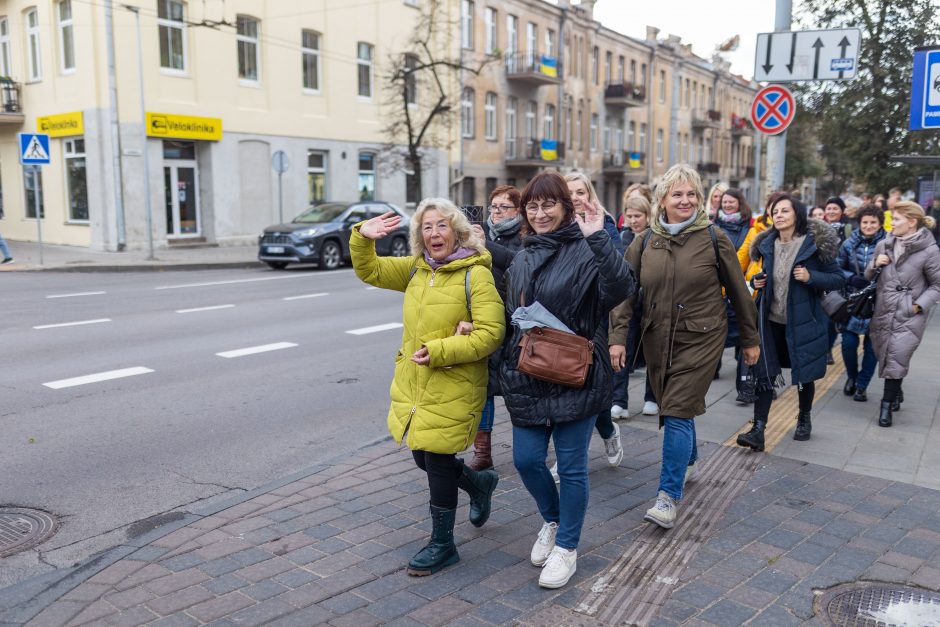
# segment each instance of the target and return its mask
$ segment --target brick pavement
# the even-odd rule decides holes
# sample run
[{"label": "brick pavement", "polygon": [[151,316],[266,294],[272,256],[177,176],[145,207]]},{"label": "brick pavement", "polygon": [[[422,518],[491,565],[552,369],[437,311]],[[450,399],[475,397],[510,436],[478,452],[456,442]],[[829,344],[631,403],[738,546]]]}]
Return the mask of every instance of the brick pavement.
[{"label": "brick pavement", "polygon": [[501,478],[491,519],[481,530],[469,525],[464,494],[456,531],[461,563],[428,578],[408,578],[403,566],[428,538],[426,479],[406,453],[387,441],[366,449],[353,458],[268,490],[230,507],[179,521],[169,533],[159,530],[145,546],[121,547],[45,593],[55,595],[39,607],[32,598],[0,615],[0,624],[59,625],[444,625],[603,625],[607,624],[694,625],[795,625],[813,619],[818,590],[857,580],[898,581],[940,591],[940,492],[735,448],[703,443],[700,479],[690,486],[680,510],[680,523],[667,533],[641,521],[656,492],[661,441],[658,433],[621,424],[626,455],[619,469],[607,467],[598,438],[592,444],[590,506],[579,551],[578,572],[566,588],[552,591],[537,587],[538,570],[528,563],[528,553],[541,523],[532,501],[512,468],[508,424],[497,425],[494,451]]}]

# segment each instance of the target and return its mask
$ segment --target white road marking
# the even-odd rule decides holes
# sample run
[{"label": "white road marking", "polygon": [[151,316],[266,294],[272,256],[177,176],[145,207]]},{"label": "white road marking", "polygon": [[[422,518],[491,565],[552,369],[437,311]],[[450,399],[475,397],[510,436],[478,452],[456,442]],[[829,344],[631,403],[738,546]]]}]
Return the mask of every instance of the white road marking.
[{"label": "white road marking", "polygon": [[403,323],[387,323],[385,324],[379,325],[346,331],[347,334],[358,335],[364,335],[399,328],[403,327]]},{"label": "white road marking", "polygon": [[312,294],[300,295],[288,297],[283,298],[284,301],[290,301],[304,299],[314,298],[328,295],[328,293],[314,293]]},{"label": "white road marking", "polygon": [[54,389],[59,389],[100,382],[115,379],[155,372],[153,370],[145,367],[134,367],[124,369],[109,371],[77,377],[43,383],[42,385]]},{"label": "white road marking", "polygon": [[75,326],[94,324],[100,323],[111,322],[112,320],[108,318],[104,318],[102,319],[95,319],[80,321],[61,323],[43,325],[33,326],[32,328],[37,330],[55,328]]},{"label": "white road marking", "polygon": [[177,310],[174,312],[180,314],[191,313],[209,311],[223,309],[233,308],[236,306],[233,304],[227,304],[223,305],[209,306],[203,307]]},{"label": "white road marking", "polygon": [[376,290],[381,289],[375,286],[370,286],[364,289],[368,290],[366,291],[371,290]]},{"label": "white road marking", "polygon": [[83,296],[100,295],[106,294],[106,291],[91,291],[93,292],[70,293],[64,294],[48,295],[44,298],[49,299],[53,299],[75,297]]},{"label": "white road marking", "polygon": [[225,358],[233,358],[266,352],[284,349],[298,346],[296,343],[281,342],[275,343],[216,353],[216,355]]},{"label": "white road marking", "polygon": [[[244,283],[290,279],[305,278],[309,278],[315,276],[322,276],[308,273],[295,273],[275,276],[218,281],[197,283],[160,286],[153,288],[155,290],[163,290],[211,286],[237,284]],[[351,270],[345,271],[335,271],[328,273],[331,276],[351,272]]]}]

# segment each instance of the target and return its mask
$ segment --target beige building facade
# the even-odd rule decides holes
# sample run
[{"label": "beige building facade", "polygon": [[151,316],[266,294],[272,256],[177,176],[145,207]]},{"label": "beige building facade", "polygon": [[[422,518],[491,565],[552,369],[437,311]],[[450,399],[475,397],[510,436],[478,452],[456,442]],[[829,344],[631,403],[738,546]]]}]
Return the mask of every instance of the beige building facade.
[{"label": "beige building facade", "polygon": [[[0,230],[7,239],[36,240],[36,200],[40,198],[44,241],[113,251],[147,246],[147,183],[154,241],[158,247],[195,243],[224,244],[254,241],[263,227],[280,221],[279,199],[286,221],[317,200],[377,199],[406,204],[406,172],[382,167],[382,85],[385,60],[405,45],[420,12],[417,0],[366,3],[337,0],[133,0],[114,4],[110,19],[107,0],[0,0],[0,181],[4,216]],[[23,172],[16,133],[37,131],[51,134],[50,161],[37,177]],[[447,152],[430,150],[429,167],[423,174],[425,195],[447,193]],[[280,180],[272,168],[272,156],[283,150],[288,166]],[[138,72],[138,16],[143,73]]]},{"label": "beige building facade", "polygon": [[730,73],[728,64],[719,57],[707,60],[697,56],[677,36],[660,37],[657,28],[648,27],[645,39],[635,39],[613,31],[593,19],[593,2],[550,4],[541,0],[460,0],[462,55],[472,60],[488,54],[493,60],[480,75],[465,79],[461,100],[462,121],[452,155],[454,195],[463,204],[484,204],[495,185],[507,183],[522,187],[538,170],[581,171],[591,178],[606,209],[619,214],[622,192],[632,183],[655,183],[671,164],[686,162],[699,170],[706,185],[721,181],[742,188],[753,204],[759,196],[754,183],[757,138],[747,119],[757,84]]}]

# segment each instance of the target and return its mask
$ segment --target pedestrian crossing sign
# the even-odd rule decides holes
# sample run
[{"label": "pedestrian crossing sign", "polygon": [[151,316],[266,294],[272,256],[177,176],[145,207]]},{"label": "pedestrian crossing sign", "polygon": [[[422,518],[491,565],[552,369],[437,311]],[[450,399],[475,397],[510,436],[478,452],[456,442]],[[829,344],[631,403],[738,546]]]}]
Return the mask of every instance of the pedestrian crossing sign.
[{"label": "pedestrian crossing sign", "polygon": [[19,133],[20,161],[22,165],[45,165],[50,163],[49,134],[29,133]]}]

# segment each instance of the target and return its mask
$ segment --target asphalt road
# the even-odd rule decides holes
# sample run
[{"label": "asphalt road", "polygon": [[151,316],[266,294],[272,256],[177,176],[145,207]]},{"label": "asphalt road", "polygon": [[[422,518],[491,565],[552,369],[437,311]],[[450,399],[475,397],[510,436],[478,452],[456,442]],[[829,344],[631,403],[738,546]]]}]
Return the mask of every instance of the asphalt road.
[{"label": "asphalt road", "polygon": [[388,389],[401,334],[401,293],[367,288],[349,269],[327,272],[303,268],[279,273],[265,269],[125,274],[22,273],[3,276],[0,324],[0,505],[41,508],[58,516],[62,525],[56,535],[37,549],[6,559],[0,573],[0,588],[60,566],[67,566],[124,541],[137,521],[209,504],[348,453],[387,434]]}]

